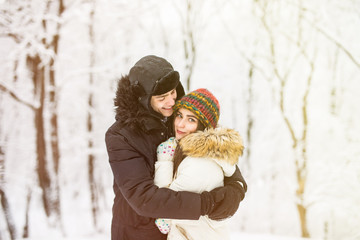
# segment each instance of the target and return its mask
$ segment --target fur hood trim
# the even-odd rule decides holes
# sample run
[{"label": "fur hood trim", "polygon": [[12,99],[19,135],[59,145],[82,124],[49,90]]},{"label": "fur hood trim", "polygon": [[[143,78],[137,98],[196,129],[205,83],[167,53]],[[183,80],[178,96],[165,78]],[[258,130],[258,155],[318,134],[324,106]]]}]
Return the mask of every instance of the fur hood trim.
[{"label": "fur hood trim", "polygon": [[120,122],[122,126],[128,126],[133,129],[137,129],[141,128],[142,130],[146,131],[153,128],[160,128],[159,124],[160,121],[155,119],[157,118],[149,111],[142,107],[130,86],[130,83],[128,75],[124,75],[118,82],[116,94],[114,101],[115,110],[116,114],[116,120]]},{"label": "fur hood trim", "polygon": [[239,156],[242,156],[244,148],[242,139],[239,133],[233,129],[225,128],[211,128],[200,131],[190,134],[179,141],[179,145],[180,145],[182,149],[184,154],[188,156],[195,157],[208,157],[220,161],[224,161],[232,165],[237,164]]}]

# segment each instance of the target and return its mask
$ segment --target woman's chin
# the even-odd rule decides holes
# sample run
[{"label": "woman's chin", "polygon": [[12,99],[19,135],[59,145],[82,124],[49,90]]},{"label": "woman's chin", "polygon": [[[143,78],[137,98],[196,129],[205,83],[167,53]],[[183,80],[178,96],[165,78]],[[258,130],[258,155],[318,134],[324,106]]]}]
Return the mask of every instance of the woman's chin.
[{"label": "woman's chin", "polygon": [[187,135],[184,133],[180,133],[177,131],[176,130],[175,137],[178,141],[179,140],[185,136]]}]

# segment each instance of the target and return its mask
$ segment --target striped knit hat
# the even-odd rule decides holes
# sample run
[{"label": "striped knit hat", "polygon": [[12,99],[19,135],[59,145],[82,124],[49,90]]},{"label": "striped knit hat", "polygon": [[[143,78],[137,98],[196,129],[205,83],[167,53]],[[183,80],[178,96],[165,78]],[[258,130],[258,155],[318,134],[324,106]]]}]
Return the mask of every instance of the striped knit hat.
[{"label": "striped knit hat", "polygon": [[206,128],[210,127],[211,128],[215,128],[219,119],[220,113],[220,106],[218,101],[212,93],[206,89],[200,88],[189,93],[182,97],[174,106],[174,112],[181,108],[187,109],[194,113],[196,116],[205,127]]}]

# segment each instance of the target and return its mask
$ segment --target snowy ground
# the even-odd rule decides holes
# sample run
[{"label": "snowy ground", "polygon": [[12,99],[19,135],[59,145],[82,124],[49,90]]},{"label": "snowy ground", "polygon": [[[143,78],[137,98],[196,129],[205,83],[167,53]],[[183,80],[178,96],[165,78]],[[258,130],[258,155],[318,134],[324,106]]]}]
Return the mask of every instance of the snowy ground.
[{"label": "snowy ground", "polygon": [[[305,238],[303,238],[274,235],[264,234],[253,234],[247,233],[233,232],[231,235],[231,240],[301,240]],[[110,236],[104,235],[95,235],[91,236],[73,237],[64,238],[60,237],[51,237],[51,240],[106,240],[110,239]],[[23,239],[26,240],[49,240],[49,237],[45,237],[43,238],[39,238]],[[322,240],[320,239],[310,238],[312,239],[307,238],[306,240]]]},{"label": "snowy ground", "polygon": [[[277,235],[261,234],[253,234],[243,233],[233,232],[231,236],[231,240],[298,240],[305,239],[305,238],[295,237],[281,236]],[[310,238],[306,238],[308,240],[322,240],[313,238],[309,239]]]}]

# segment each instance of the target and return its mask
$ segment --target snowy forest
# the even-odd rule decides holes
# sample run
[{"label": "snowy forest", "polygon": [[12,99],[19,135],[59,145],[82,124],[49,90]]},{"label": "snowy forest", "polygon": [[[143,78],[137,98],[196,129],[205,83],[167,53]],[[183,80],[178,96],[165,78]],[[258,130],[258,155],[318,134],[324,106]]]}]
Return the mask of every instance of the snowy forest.
[{"label": "snowy forest", "polygon": [[248,191],[236,214],[230,219],[231,231],[236,232],[319,239],[360,239],[360,0],[97,0],[0,0],[0,161],[0,239],[96,239],[110,239],[111,209],[114,196],[112,190],[113,179],[104,142],[105,131],[114,121],[113,100],[118,79],[123,75],[143,56],[153,54],[166,58],[180,74],[181,80],[187,92],[201,87],[209,89],[219,100],[221,107],[220,124],[238,130],[244,139],[245,153],[239,162],[239,166],[248,183]]}]

